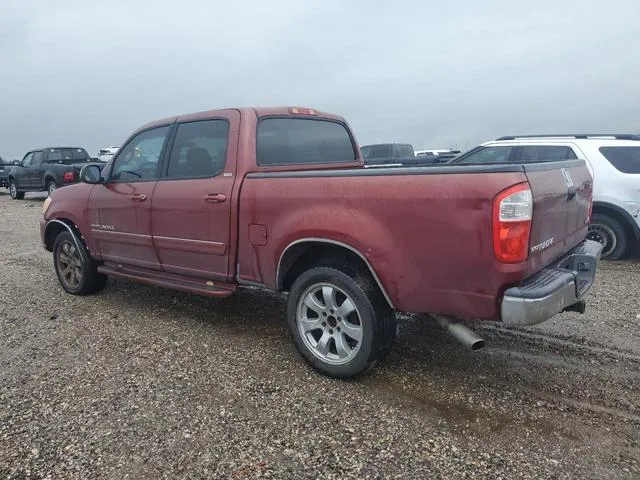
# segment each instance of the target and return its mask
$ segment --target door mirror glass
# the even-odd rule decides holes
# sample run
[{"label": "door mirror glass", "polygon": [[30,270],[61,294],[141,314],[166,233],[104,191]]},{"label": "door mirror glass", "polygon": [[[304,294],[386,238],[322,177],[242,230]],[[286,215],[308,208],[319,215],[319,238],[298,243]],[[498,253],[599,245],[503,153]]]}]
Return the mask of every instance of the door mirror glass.
[{"label": "door mirror glass", "polygon": [[80,180],[85,183],[92,184],[97,184],[102,183],[101,168],[97,165],[91,164],[83,166],[80,172]]}]

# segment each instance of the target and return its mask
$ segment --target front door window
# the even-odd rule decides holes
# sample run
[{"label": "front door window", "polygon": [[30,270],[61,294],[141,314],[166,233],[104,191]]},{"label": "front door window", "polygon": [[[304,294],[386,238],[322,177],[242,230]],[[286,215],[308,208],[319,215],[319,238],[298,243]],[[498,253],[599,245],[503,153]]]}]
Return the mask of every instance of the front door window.
[{"label": "front door window", "polygon": [[165,140],[171,126],[166,126],[153,129],[141,133],[135,137],[123,148],[115,159],[109,182],[133,182],[153,180],[157,178],[159,162]]}]

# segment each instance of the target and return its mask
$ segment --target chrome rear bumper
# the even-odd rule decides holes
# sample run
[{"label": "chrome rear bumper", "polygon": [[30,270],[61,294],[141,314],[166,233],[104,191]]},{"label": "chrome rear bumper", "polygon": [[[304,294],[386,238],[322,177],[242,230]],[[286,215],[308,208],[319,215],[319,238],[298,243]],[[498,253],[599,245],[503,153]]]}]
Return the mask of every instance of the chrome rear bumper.
[{"label": "chrome rear bumper", "polygon": [[589,240],[585,240],[555,263],[527,279],[518,286],[507,289],[502,299],[501,312],[501,318],[503,323],[511,325],[533,325],[544,321],[567,309],[583,311],[583,301],[594,280],[602,248],[600,243]]}]

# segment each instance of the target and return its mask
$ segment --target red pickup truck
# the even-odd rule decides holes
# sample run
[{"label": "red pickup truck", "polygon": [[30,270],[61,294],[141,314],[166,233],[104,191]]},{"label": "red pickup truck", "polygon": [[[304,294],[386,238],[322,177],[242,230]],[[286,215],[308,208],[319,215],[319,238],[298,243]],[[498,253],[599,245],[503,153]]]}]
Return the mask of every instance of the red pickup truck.
[{"label": "red pickup truck", "polygon": [[459,321],[481,318],[519,325],[535,324],[566,310],[584,311],[584,297],[593,281],[601,249],[600,243],[585,240],[591,211],[592,179],[583,160],[530,164],[448,165],[408,168],[366,168],[352,132],[343,118],[305,108],[251,108],[210,111],[157,120],[135,131],[107,166],[88,165],[80,172],[82,182],[54,192],[44,205],[40,232],[45,248],[53,253],[55,271],[65,292],[83,296],[103,289],[108,275],[213,297],[229,296],[239,287],[258,287],[288,293],[287,321],[301,355],[318,370],[335,378],[359,375],[388,354],[396,334],[395,311],[431,313],[459,339],[476,349],[484,343]]}]

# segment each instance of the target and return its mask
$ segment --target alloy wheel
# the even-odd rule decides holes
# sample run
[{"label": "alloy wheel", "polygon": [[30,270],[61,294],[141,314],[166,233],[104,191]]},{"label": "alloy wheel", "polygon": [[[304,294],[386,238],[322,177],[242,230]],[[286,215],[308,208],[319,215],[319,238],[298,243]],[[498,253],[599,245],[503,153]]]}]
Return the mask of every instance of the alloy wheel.
[{"label": "alloy wheel", "polygon": [[82,277],[83,264],[79,252],[74,244],[67,241],[63,243],[58,251],[57,260],[58,268],[62,280],[66,287],[73,290],[79,287]]},{"label": "alloy wheel", "polygon": [[341,289],[331,283],[318,283],[312,285],[305,290],[298,300],[296,321],[299,333],[305,345],[312,354],[324,362],[334,365],[342,365],[347,363],[355,357],[361,346],[363,338],[363,328],[358,309],[352,299]]}]

